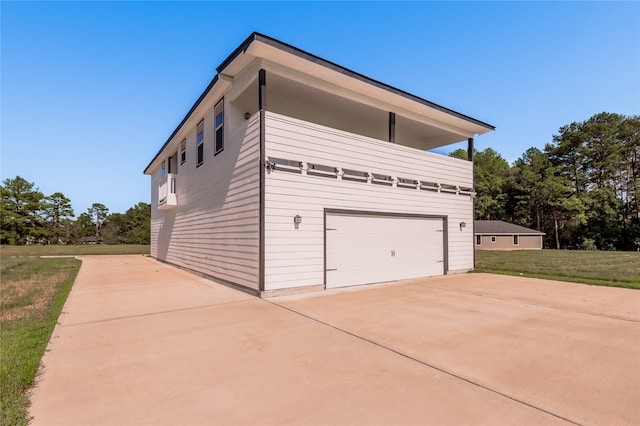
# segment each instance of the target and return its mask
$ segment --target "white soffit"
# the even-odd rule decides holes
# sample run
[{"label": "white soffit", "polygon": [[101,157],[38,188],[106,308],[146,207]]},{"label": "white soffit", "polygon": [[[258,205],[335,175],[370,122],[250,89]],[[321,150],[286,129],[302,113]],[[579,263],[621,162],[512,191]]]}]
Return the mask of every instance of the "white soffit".
[{"label": "white soffit", "polygon": [[329,84],[341,89],[340,95],[357,99],[358,98],[365,97],[375,101],[378,106],[384,106],[390,111],[432,125],[438,126],[470,138],[475,134],[482,134],[493,130],[448,112],[440,110],[402,95],[393,93],[389,90],[351,76],[295,54],[291,53],[258,40],[254,40],[245,52],[237,57],[224,70],[225,74],[240,72],[253,57],[261,58],[279,66],[293,70]]}]

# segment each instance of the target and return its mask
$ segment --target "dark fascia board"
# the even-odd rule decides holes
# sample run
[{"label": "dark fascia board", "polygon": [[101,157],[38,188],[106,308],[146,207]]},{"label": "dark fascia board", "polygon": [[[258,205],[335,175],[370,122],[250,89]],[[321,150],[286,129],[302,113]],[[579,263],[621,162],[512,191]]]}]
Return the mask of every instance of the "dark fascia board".
[{"label": "dark fascia board", "polygon": [[258,33],[254,32],[221,63],[216,69],[217,73],[216,75],[193,105],[186,115],[162,146],[158,152],[150,162],[145,169],[144,172],[146,174],[153,163],[167,146],[174,137],[211,90],[217,81],[219,76],[224,68],[232,62],[235,58],[248,49],[249,45],[255,40]]},{"label": "dark fascia board", "polygon": [[[257,38],[261,34],[254,32],[246,39],[215,69],[219,74],[232,62],[242,53],[244,53],[249,47],[253,41],[257,40]],[[265,35],[261,37],[266,37]]]},{"label": "dark fascia board", "polygon": [[304,59],[345,75],[349,77],[354,78],[419,103],[462,119],[493,131],[496,127],[452,110],[424,99],[351,70],[285,43],[278,40],[257,32],[254,32],[239,46],[216,68],[217,74],[191,108],[158,152],[144,170],[145,175],[149,168],[169,143],[211,90],[217,81],[219,76],[229,64],[235,60],[241,53],[245,52],[254,41],[259,41]]},{"label": "dark fascia board", "polygon": [[147,174],[146,173],[153,163],[168,145],[174,137],[190,117],[214,86],[218,79],[218,74],[216,74],[203,93],[199,97],[194,104],[187,113],[183,119],[171,134],[154,157],[150,162],[145,169],[143,173]]}]

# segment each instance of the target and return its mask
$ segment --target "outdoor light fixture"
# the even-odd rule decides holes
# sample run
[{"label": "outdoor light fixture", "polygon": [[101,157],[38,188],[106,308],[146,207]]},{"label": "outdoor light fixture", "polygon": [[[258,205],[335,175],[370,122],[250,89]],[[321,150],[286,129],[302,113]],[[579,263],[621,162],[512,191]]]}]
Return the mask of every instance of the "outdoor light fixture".
[{"label": "outdoor light fixture", "polygon": [[248,120],[251,116],[252,115],[248,112],[246,112],[244,116],[245,120]]},{"label": "outdoor light fixture", "polygon": [[299,229],[299,224],[302,223],[302,217],[299,215],[297,215],[293,218],[294,222],[295,229]]},{"label": "outdoor light fixture", "polygon": [[460,227],[460,231],[462,231],[462,229],[466,227],[466,223],[464,222],[460,222],[459,227]]}]

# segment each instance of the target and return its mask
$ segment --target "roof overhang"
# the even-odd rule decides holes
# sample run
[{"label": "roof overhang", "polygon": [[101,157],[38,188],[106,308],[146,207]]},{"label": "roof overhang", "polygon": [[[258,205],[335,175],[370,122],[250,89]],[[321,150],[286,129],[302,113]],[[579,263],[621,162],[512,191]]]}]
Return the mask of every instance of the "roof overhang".
[{"label": "roof overhang", "polygon": [[218,73],[234,77],[244,70],[255,58],[260,58],[267,62],[296,72],[313,83],[321,81],[340,89],[341,96],[367,99],[394,109],[414,112],[418,116],[430,118],[435,122],[458,128],[466,134],[481,134],[495,130],[494,126],[436,104],[348,69],[287,44],[258,33],[254,33],[217,68]]},{"label": "roof overhang", "polygon": [[207,97],[210,92],[222,82],[228,84],[259,60],[263,68],[313,86],[337,95],[401,115],[421,123],[440,128],[465,138],[495,130],[494,126],[454,111],[391,86],[385,84],[262,34],[254,32],[228,57],[216,69],[218,73],[143,172],[147,173],[162,152],[188,121],[193,113]]}]

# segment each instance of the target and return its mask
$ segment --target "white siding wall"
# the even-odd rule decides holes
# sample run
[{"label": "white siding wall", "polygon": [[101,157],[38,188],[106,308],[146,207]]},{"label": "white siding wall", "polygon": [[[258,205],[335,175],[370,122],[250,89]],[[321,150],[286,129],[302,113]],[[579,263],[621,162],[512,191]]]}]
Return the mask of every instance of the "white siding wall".
[{"label": "white siding wall", "polygon": [[[266,174],[265,191],[265,290],[324,284],[324,208],[400,213],[448,215],[448,251],[449,271],[467,270],[473,267],[472,201],[470,196],[434,192],[407,188],[392,187],[285,172],[276,170]],[[467,187],[472,187],[472,164],[466,161],[426,152],[345,132],[273,113],[268,111],[266,123],[266,156],[378,173],[398,177],[436,182]],[[302,225],[295,231],[293,220],[294,215],[302,216]],[[459,224],[463,221],[468,225],[461,230]]]},{"label": "white siding wall", "polygon": [[[205,149],[204,164],[196,169],[196,143],[195,127],[187,136],[187,160],[185,164],[178,164],[177,179],[178,206],[170,210],[157,210],[159,169],[152,177],[151,255],[161,260],[254,289],[258,289],[259,215],[259,115],[255,114],[231,135],[227,133],[227,117],[225,117],[225,144],[223,152],[214,157],[214,125],[213,108],[205,114]],[[226,113],[232,109],[225,106]]]}]

